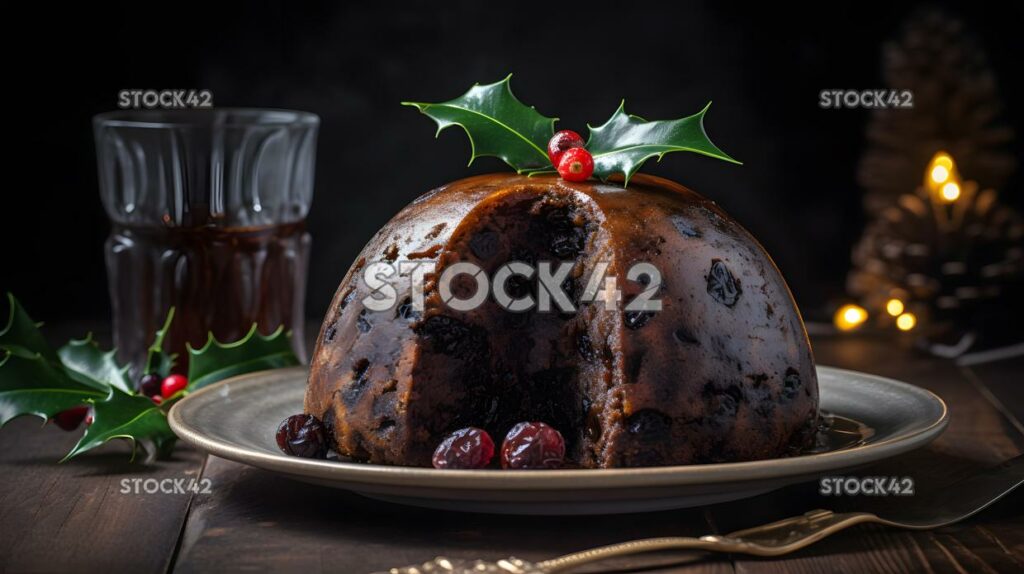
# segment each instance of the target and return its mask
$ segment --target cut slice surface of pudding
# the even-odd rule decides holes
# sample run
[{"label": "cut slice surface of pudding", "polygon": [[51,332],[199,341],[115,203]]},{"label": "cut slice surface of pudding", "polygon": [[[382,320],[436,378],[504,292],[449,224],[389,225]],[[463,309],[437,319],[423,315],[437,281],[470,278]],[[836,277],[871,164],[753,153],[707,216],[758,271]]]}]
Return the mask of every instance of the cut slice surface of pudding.
[{"label": "cut slice surface of pudding", "polygon": [[[801,317],[783,278],[762,247],[714,203],[677,184],[652,176],[636,175],[627,186],[594,182],[572,183],[554,177],[495,174],[464,179],[426,193],[400,212],[369,242],[340,285],[324,321],[314,352],[304,410],[324,421],[340,454],[372,463],[429,466],[431,454],[448,432],[470,426],[486,429],[498,443],[517,421],[543,421],[563,433],[571,463],[590,468],[649,466],[767,459],[798,452],[812,441],[818,420],[818,389],[812,354]],[[491,279],[502,266],[517,261],[531,265],[572,263],[561,285],[576,311],[507,310],[491,296],[477,308],[459,311],[444,302],[438,280],[445,269],[463,261],[478,266]],[[381,312],[364,305],[372,290],[362,276],[367,264],[404,261],[433,263],[436,269],[425,276],[423,310],[413,305],[415,276],[396,279],[397,305]],[[536,273],[529,279],[513,274],[504,285],[511,298],[540,297]],[[607,288],[592,303],[584,296],[596,270],[604,268],[622,294],[618,301]],[[462,273],[452,281],[452,294],[461,299],[471,297],[478,287],[473,277]],[[660,301],[661,311],[632,310],[638,296]]]}]

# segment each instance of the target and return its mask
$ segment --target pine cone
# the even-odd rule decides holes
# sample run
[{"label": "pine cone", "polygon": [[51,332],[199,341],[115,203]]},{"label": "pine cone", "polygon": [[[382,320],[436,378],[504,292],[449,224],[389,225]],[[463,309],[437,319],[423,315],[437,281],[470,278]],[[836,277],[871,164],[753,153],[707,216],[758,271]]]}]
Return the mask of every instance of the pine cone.
[{"label": "pine cone", "polygon": [[[848,276],[847,290],[871,309],[884,309],[886,301],[893,296],[901,298],[909,309],[918,315],[921,332],[933,341],[954,339],[968,332],[985,330],[991,335],[1018,329],[1024,310],[1020,296],[1024,291],[1024,220],[1010,207],[1000,204],[994,189],[978,192],[976,184],[969,182],[963,185],[963,196],[952,206],[934,203],[923,189],[901,196],[894,205],[884,210],[866,229],[853,254],[853,268]],[[941,210],[951,210],[945,220]]]},{"label": "pine cone", "polygon": [[975,40],[964,32],[962,23],[934,9],[917,12],[908,22],[901,39],[884,46],[883,64],[885,81],[891,89],[912,91],[914,97],[912,109],[874,109],[867,131],[868,149],[861,161],[858,174],[859,183],[867,190],[864,201],[869,213],[879,213],[894,202],[897,197],[920,185],[924,168],[934,153],[944,149],[954,157],[964,178],[979,182],[984,187],[1001,188],[1015,168],[1016,160],[1007,147],[1014,137],[1013,129],[995,122],[1003,111],[994,76],[983,51]]}]

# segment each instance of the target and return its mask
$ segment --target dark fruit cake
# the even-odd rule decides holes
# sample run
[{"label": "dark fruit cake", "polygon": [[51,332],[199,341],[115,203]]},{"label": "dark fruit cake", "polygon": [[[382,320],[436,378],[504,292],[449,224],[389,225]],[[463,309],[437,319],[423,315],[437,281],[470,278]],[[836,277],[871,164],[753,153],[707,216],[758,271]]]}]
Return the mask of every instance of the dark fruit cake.
[{"label": "dark fruit cake", "polygon": [[[321,419],[337,453],[373,463],[430,467],[432,453],[451,431],[473,426],[501,438],[519,421],[541,421],[561,432],[570,463],[591,468],[667,465],[762,459],[796,453],[813,438],[818,416],[818,388],[811,350],[799,312],[779,271],[756,240],[712,202],[674,182],[643,175],[634,176],[627,187],[590,181],[573,183],[555,177],[496,174],[463,179],[420,196],[375,235],[341,283],[317,339],[305,401],[305,412]],[[457,312],[441,300],[436,280],[447,266],[464,261],[476,263],[490,275],[508,261],[573,261],[574,269],[562,288],[576,302],[596,262],[607,262],[623,296],[612,311],[600,302],[579,305],[577,312],[510,312],[490,298],[480,308]],[[387,312],[371,311],[362,303],[371,291],[362,279],[363,266],[376,261],[435,261],[436,271],[426,276],[423,312],[412,306],[412,281],[397,282],[398,304]],[[662,311],[626,311],[623,307],[651,283],[626,279],[629,267],[640,261],[652,263],[662,274],[655,297],[662,301]],[[536,281],[514,276],[508,283],[509,294],[536,293]]]}]

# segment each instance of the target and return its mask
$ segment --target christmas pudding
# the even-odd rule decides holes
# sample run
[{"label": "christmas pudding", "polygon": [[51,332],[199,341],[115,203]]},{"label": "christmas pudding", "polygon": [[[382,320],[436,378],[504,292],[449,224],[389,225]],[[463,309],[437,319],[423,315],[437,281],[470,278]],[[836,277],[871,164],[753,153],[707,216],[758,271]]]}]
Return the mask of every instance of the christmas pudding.
[{"label": "christmas pudding", "polygon": [[[519,421],[542,421],[562,433],[568,461],[583,467],[624,467],[752,460],[782,456],[799,450],[812,438],[817,422],[818,391],[813,359],[802,320],[781,274],[756,240],[712,202],[676,183],[649,176],[634,176],[627,186],[594,181],[574,182],[557,177],[498,174],[468,178],[428,192],[399,213],[369,242],[338,288],[318,338],[305,399],[305,412],[320,419],[337,453],[372,463],[429,467],[433,451],[451,431],[473,426],[501,438]],[[490,278],[511,261],[533,264],[543,261],[571,262],[571,271],[560,285],[576,311],[510,310],[491,297],[475,308],[460,311],[447,304],[437,284],[445,269],[458,263],[474,263]],[[363,271],[368,262],[430,262],[435,268],[423,277],[422,309],[414,308],[416,279],[399,278],[392,282],[397,305],[386,312],[367,308],[373,296]],[[618,296],[580,302],[595,268],[605,262],[604,276],[618,277]],[[504,284],[510,295],[538,294],[538,280],[512,274]],[[660,311],[629,311],[627,304],[643,293],[661,301]],[[460,275],[449,291],[468,297],[477,286],[470,275]],[[638,261],[660,270],[660,277],[627,275]]]},{"label": "christmas pudding", "polygon": [[471,138],[473,156],[497,156],[517,172],[472,177],[432,190],[409,204],[375,235],[342,280],[324,320],[312,360],[303,413],[291,416],[278,427],[277,442],[287,455],[321,457],[329,452],[371,463],[468,469],[494,467],[516,469],[632,467],[753,460],[797,454],[812,443],[818,426],[818,388],[812,354],[799,312],[779,271],[757,241],[711,201],[665,179],[634,175],[646,159],[684,150],[739,164],[709,140],[702,124],[708,108],[678,120],[650,121],[625,113],[623,103],[602,126],[589,127],[588,141],[571,130],[554,131],[554,121],[514,98],[507,78],[443,103],[407,103],[437,122],[438,132],[457,125]]}]

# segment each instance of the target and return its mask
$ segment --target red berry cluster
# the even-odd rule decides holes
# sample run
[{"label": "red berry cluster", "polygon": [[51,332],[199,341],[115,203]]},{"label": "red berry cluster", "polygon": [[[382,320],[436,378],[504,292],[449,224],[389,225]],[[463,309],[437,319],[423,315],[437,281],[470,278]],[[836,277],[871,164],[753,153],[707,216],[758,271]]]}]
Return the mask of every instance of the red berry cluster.
[{"label": "red berry cluster", "polygon": [[179,374],[173,374],[161,379],[158,375],[151,373],[142,377],[138,387],[139,392],[145,396],[150,397],[155,404],[160,404],[166,399],[185,389],[188,383],[187,378]]},{"label": "red berry cluster", "polygon": [[[160,405],[164,400],[185,389],[188,382],[185,376],[174,374],[162,378],[158,375],[150,373],[142,376],[137,387],[139,393],[151,399],[155,404]],[[66,431],[74,431],[83,421],[87,427],[93,423],[93,409],[85,405],[80,405],[60,412],[53,416],[53,422],[60,428]]]},{"label": "red berry cluster", "polygon": [[576,182],[585,181],[592,175],[594,168],[593,156],[585,149],[585,143],[579,134],[570,130],[563,130],[556,133],[549,141],[547,150],[549,158],[562,178],[568,181]]},{"label": "red berry cluster", "polygon": [[[517,424],[507,433],[501,448],[501,466],[505,469],[539,469],[558,468],[563,465],[565,453],[565,444],[562,435],[555,429],[544,423],[538,422],[522,422]],[[489,466],[495,452],[494,442],[486,431],[475,427],[468,427],[454,432],[446,437],[435,451],[432,461],[434,467],[440,469],[480,469]]]}]

